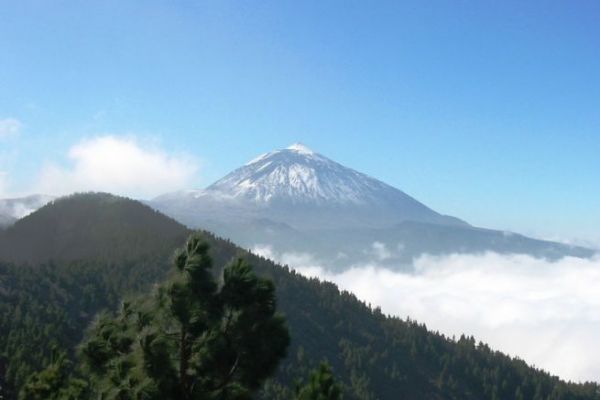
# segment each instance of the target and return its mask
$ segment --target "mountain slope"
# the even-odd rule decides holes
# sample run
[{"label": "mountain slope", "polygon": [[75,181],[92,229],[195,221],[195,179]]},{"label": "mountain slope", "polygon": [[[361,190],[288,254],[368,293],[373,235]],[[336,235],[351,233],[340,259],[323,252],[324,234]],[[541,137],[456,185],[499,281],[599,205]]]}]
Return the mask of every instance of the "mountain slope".
[{"label": "mountain slope", "polygon": [[17,219],[9,215],[1,214],[0,215],[0,229],[6,228],[7,227],[13,224]]},{"label": "mountain slope", "polygon": [[0,398],[12,399],[29,374],[47,363],[53,355],[53,349],[64,350],[73,357],[76,344],[82,339],[87,326],[99,311],[116,307],[123,297],[129,293],[142,291],[165,278],[170,266],[170,258],[174,248],[183,244],[189,233],[187,229],[169,218],[135,201],[110,195],[90,193],[70,196],[56,200],[21,220],[4,232],[0,232],[0,333]]},{"label": "mountain slope", "polygon": [[202,227],[230,239],[247,248],[270,246],[277,253],[308,253],[325,267],[338,270],[345,269],[355,264],[374,261],[369,251],[376,242],[391,248],[403,250],[386,259],[383,265],[397,269],[409,268],[415,258],[425,254],[478,253],[490,251],[501,253],[517,253],[554,259],[566,256],[589,257],[595,253],[588,249],[532,239],[516,234],[473,227],[457,218],[441,215],[401,191],[375,179],[341,165],[301,145],[293,145],[288,148],[261,155],[203,190],[167,194],[148,202],[151,206],[193,228]]},{"label": "mountain slope", "polygon": [[[205,233],[216,266],[221,266],[238,256],[245,256],[260,275],[272,278],[277,288],[278,307],[286,316],[292,337],[292,345],[276,376],[264,389],[262,399],[289,399],[292,382],[325,357],[330,361],[343,384],[347,399],[471,399],[514,398],[518,390],[527,399],[542,398],[565,399],[598,399],[597,386],[568,384],[490,349],[467,337],[454,341],[432,332],[417,323],[384,316],[378,309],[373,309],[346,292],[340,292],[335,285],[305,278],[268,260],[246,252],[232,243]],[[111,259],[103,262],[104,253],[88,250],[84,255],[76,248],[84,242],[75,235],[61,235],[37,253],[37,259],[49,259],[60,253],[63,260],[80,260],[75,263],[62,261],[47,265],[11,266],[0,261],[0,332],[0,368],[6,379],[5,384],[21,384],[27,372],[41,367],[49,360],[52,346],[72,350],[81,337],[85,324],[91,321],[94,313],[106,307],[116,307],[119,297],[133,292],[142,293],[167,274],[168,260],[182,234],[190,233],[186,228],[134,201],[108,195],[88,194],[57,201],[28,217],[27,227],[35,227],[49,234],[62,231],[61,221],[86,221],[72,226],[81,235],[99,244],[113,242],[113,235],[119,235],[120,239],[135,242],[135,236],[143,233],[144,246],[131,246],[138,251],[126,260]],[[175,243],[157,252],[151,247],[165,241]],[[104,221],[105,227],[92,235],[95,226],[90,221]],[[134,236],[122,236],[119,232],[124,225]],[[19,240],[28,241],[27,236],[18,236]],[[118,216],[104,219],[97,216]]]},{"label": "mountain slope", "polygon": [[48,261],[65,261],[88,260],[123,261],[163,253],[166,249],[170,250],[184,240],[188,231],[176,222],[146,206],[140,207],[139,203],[127,199],[105,194],[90,194],[78,194],[58,199],[19,220],[12,226],[0,232],[0,260],[22,263],[38,263]]}]

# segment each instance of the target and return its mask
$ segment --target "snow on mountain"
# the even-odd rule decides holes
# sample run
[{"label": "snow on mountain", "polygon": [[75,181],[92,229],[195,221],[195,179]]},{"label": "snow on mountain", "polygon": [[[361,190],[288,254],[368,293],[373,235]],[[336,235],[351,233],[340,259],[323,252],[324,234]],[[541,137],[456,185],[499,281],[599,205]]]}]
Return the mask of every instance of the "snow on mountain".
[{"label": "snow on mountain", "polygon": [[286,148],[261,155],[202,190],[164,195],[154,200],[158,208],[170,214],[202,214],[206,217],[220,220],[238,218],[267,218],[301,228],[315,228],[349,226],[386,226],[408,220],[453,225],[466,223],[454,218],[440,215],[401,191],[382,182],[338,163],[298,143]]},{"label": "snow on mountain", "polygon": [[351,203],[358,204],[363,204],[377,200],[378,191],[394,189],[374,179],[339,164],[314,152],[302,144],[295,144],[285,149],[272,152],[261,156],[224,177],[207,188],[208,192],[217,192],[236,198],[242,198],[259,202],[268,202],[282,200],[294,203],[307,202],[345,204]]}]

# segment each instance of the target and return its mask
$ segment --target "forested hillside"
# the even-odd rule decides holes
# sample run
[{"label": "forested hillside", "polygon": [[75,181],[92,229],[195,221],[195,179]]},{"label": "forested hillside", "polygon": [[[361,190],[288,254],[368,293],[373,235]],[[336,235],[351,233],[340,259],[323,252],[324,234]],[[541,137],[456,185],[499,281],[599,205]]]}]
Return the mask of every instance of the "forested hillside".
[{"label": "forested hillside", "polygon": [[28,375],[50,362],[53,350],[65,350],[73,359],[75,347],[82,339],[87,326],[99,311],[116,307],[123,296],[148,290],[152,284],[163,281],[170,266],[169,261],[174,249],[184,243],[189,233],[185,227],[137,202],[105,194],[81,194],[60,199],[40,209],[0,234],[0,340],[0,372],[4,381],[0,383],[3,391],[12,393],[23,384]]},{"label": "forested hillside", "polygon": [[184,241],[188,233],[186,228],[173,220],[138,203],[124,198],[100,193],[90,193],[70,196],[55,201],[41,208],[0,233],[0,260],[34,264],[52,261],[99,260],[117,263],[151,257],[159,256],[164,259],[165,254],[169,254]]},{"label": "forested hillside", "polygon": [[[106,308],[114,309],[124,296],[148,293],[152,284],[163,280],[171,267],[171,255],[190,232],[184,227],[139,203],[110,195],[86,194],[58,200],[17,223],[0,237],[0,371],[5,382],[0,382],[5,398],[13,398],[30,373],[41,369],[51,361],[53,351],[63,350],[74,360],[76,347],[96,313]],[[359,301],[350,293],[340,292],[335,285],[303,277],[270,261],[248,253],[228,241],[203,233],[217,270],[237,256],[243,256],[261,276],[271,278],[275,284],[279,309],[287,320],[292,341],[287,357],[280,365],[275,375],[265,386],[261,395],[265,399],[290,399],[295,379],[306,377],[310,369],[326,358],[341,382],[346,399],[599,399],[597,384],[576,385],[569,384],[492,350],[470,338],[450,339],[430,331],[416,322],[389,317]]]}]

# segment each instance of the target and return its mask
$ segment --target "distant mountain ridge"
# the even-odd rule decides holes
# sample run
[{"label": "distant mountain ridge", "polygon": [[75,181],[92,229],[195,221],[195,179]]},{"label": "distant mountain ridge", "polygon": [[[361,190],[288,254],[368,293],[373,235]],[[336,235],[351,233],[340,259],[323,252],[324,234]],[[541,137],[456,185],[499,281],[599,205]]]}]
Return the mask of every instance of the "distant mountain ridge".
[{"label": "distant mountain ridge", "polygon": [[344,166],[300,144],[295,144],[287,148],[262,154],[204,189],[165,194],[147,203],[189,227],[207,229],[232,240],[248,248],[269,245],[278,253],[299,252],[311,254],[326,266],[338,269],[344,269],[370,260],[369,249],[376,242],[390,249],[401,249],[380,262],[392,268],[403,268],[409,266],[413,259],[423,254],[478,253],[487,251],[524,254],[555,259],[565,256],[589,257],[595,253],[589,249],[533,239],[516,234],[474,227],[458,218],[440,214],[401,191],[378,180]]}]

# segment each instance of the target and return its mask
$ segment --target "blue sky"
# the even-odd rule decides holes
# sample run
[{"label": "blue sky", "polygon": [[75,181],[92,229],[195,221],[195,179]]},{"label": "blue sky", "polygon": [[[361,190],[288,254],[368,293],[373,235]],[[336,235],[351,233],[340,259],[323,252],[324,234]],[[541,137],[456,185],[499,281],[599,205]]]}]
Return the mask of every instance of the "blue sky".
[{"label": "blue sky", "polygon": [[339,1],[192,2],[124,1],[80,2],[24,1],[3,3],[0,18],[0,193],[4,196],[51,189],[60,182],[87,179],[84,172],[104,162],[82,160],[100,144],[110,159],[113,148],[99,137],[125,141],[122,149],[141,148],[140,161],[173,167],[175,176],[165,175],[157,182],[200,188],[262,152],[299,141],[340,162],[392,184],[439,211],[463,218],[474,224],[554,238],[600,240],[600,24],[600,3],[593,1],[430,1],[377,2]]}]

